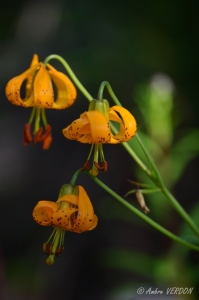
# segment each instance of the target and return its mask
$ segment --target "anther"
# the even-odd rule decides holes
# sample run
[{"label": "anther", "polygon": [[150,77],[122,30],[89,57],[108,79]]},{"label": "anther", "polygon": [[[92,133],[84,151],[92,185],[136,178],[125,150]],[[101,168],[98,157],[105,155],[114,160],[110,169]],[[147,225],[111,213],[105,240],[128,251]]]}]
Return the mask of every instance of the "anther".
[{"label": "anther", "polygon": [[48,256],[50,254],[47,248],[48,246],[47,242],[46,241],[43,245],[43,250]]},{"label": "anther", "polygon": [[23,133],[23,137],[24,145],[27,146],[33,139],[32,140],[31,129],[31,123],[30,125],[29,123],[25,125],[24,128]]},{"label": "anther", "polygon": [[82,172],[86,170],[90,170],[89,164],[89,160],[85,160],[87,161],[85,162],[82,169],[81,170]]},{"label": "anther", "polygon": [[62,247],[57,249],[55,253],[55,254],[58,258],[59,254],[61,254],[63,252],[64,248],[64,247],[63,245]]},{"label": "anther", "polygon": [[94,162],[94,164],[98,170],[103,171],[101,172],[106,172],[108,168],[108,165],[106,161],[104,161],[103,160],[102,165],[101,167],[97,162]]}]

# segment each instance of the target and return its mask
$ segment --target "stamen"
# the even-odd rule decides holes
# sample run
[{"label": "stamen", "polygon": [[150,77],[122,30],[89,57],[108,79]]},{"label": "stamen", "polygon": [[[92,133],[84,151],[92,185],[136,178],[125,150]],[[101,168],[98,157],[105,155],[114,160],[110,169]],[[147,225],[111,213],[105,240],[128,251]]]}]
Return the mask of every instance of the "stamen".
[{"label": "stamen", "polygon": [[51,134],[47,136],[43,143],[43,149],[46,150],[49,148],[52,142],[52,138]]},{"label": "stamen", "polygon": [[[64,244],[64,238],[65,230],[59,227],[56,227],[53,231],[53,232],[47,242],[43,244],[43,251],[47,254],[49,255],[46,261],[46,263],[50,265],[54,263],[54,258],[55,256],[59,256],[59,254],[61,254],[64,249],[63,242]],[[50,241],[50,240],[52,240],[51,244]]]},{"label": "stamen", "polygon": [[85,162],[82,169],[81,170],[82,172],[86,170],[90,170],[89,164],[89,160],[85,160],[87,161]]},{"label": "stamen", "polygon": [[43,129],[41,126],[38,131],[36,133],[34,139],[34,143],[37,144],[39,142],[43,141],[42,136]]},{"label": "stamen", "polygon": [[103,168],[103,172],[106,172],[108,168],[108,163],[105,161],[102,162]]},{"label": "stamen", "polygon": [[94,164],[98,170],[103,171],[101,172],[106,172],[108,168],[108,165],[106,161],[102,161],[102,166],[101,166],[96,162],[94,162]]},{"label": "stamen", "polygon": [[43,245],[43,250],[48,256],[50,254],[47,248],[48,246],[47,242],[46,241]]},{"label": "stamen", "polygon": [[104,167],[99,165],[98,163],[94,161],[94,164],[98,170],[103,170]]},{"label": "stamen", "polygon": [[24,128],[23,133],[23,137],[24,145],[27,146],[31,141],[32,143],[33,138],[32,140],[31,129],[31,123],[30,125],[29,123],[25,125]]},{"label": "stamen", "polygon": [[36,133],[34,139],[34,143],[38,144],[36,143],[40,142],[44,142],[43,149],[48,149],[48,148],[50,145],[52,141],[51,130],[52,130],[50,125],[48,124],[46,127],[46,129],[44,133],[42,135],[43,129],[41,126],[39,129]]}]

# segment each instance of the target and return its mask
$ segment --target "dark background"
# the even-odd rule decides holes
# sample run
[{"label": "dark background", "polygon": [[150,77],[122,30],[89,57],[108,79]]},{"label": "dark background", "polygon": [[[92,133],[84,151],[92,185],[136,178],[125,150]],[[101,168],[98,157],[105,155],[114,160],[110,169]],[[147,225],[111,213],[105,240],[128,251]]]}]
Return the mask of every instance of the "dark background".
[{"label": "dark background", "polygon": [[[48,151],[43,151],[41,145],[30,144],[27,148],[22,144],[22,128],[28,121],[31,110],[11,105],[5,98],[4,88],[8,80],[28,69],[33,53],[38,53],[41,62],[47,56],[55,53],[64,57],[87,90],[96,98],[100,82],[108,80],[117,96],[125,107],[134,111],[135,118],[140,116],[133,97],[136,87],[148,81],[157,72],[165,73],[171,78],[176,87],[174,117],[180,110],[182,115],[181,129],[199,127],[198,75],[199,27],[198,2],[181,0],[169,1],[146,0],[138,1],[63,1],[59,0],[43,1],[7,1],[0,3],[0,80],[1,90],[0,133],[0,227],[0,299],[5,300],[68,299],[77,300],[81,299],[112,300],[147,299],[136,294],[136,290],[139,286],[163,289],[174,286],[194,286],[195,294],[185,299],[197,299],[197,275],[198,253],[191,251],[187,254],[182,269],[175,264],[178,255],[175,251],[170,262],[172,242],[139,219],[111,198],[84,174],[78,180],[77,184],[83,185],[89,195],[99,219],[99,223],[96,229],[85,234],[65,233],[65,250],[52,266],[46,266],[42,245],[49,237],[52,229],[38,226],[33,220],[31,215],[33,208],[39,200],[43,199],[56,201],[61,185],[69,182],[74,172],[81,167],[87,157],[90,146],[68,141],[63,136],[61,130],[88,108],[88,102],[79,91],[76,103],[69,110],[57,111],[47,110],[47,118],[53,129],[53,143]],[[121,146],[105,145],[104,149],[109,168],[106,174],[100,174],[100,178],[122,196],[132,188],[127,179],[135,179],[136,165]],[[189,212],[198,201],[198,158],[196,157],[189,163],[173,189],[175,195]],[[166,223],[177,235],[181,223],[180,218],[169,214]],[[65,72],[59,62],[51,61],[52,65],[61,71]],[[161,261],[168,261],[167,269],[160,269]],[[168,299],[177,299],[175,295]]]}]

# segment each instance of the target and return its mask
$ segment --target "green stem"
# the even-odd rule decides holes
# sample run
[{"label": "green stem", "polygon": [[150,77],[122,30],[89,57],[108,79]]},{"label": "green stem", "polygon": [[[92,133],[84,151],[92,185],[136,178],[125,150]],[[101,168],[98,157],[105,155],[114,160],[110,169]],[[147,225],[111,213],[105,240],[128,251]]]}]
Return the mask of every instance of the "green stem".
[{"label": "green stem", "polygon": [[61,56],[54,54],[47,56],[46,59],[44,61],[44,65],[47,65],[48,62],[53,59],[57,59],[64,67],[78,88],[82,93],[88,100],[89,101],[93,100],[93,98],[89,93],[84,87],[78,79],[68,64]]},{"label": "green stem", "polygon": [[153,159],[148,150],[143,143],[138,134],[137,132],[135,135],[135,136],[140,146],[145,154],[147,158],[150,163],[150,165],[153,170],[153,172],[150,177],[155,184],[162,188],[164,187],[164,183],[160,174]]},{"label": "green stem", "polygon": [[103,99],[103,94],[105,86],[106,87],[109,93],[113,100],[116,104],[116,105],[121,106],[122,106],[120,102],[113,91],[109,82],[107,81],[103,81],[101,84],[99,89],[97,98],[99,99]]},{"label": "green stem", "polygon": [[189,226],[198,237],[199,237],[199,229],[195,223],[194,223],[192,219],[189,215],[183,208],[175,198],[167,189],[164,185],[164,189],[163,187],[162,192],[167,198],[173,206],[178,212],[187,223]]},{"label": "green stem", "polygon": [[150,177],[157,186],[161,188],[162,192],[170,202],[172,205],[187,223],[196,235],[199,237],[199,230],[198,228],[191,218],[179,203],[175,198],[167,189],[165,185],[153,159],[149,152],[145,146],[142,142],[138,134],[136,132],[136,136],[137,140],[146,156],[150,163],[153,170],[153,173],[151,177]]},{"label": "green stem", "polygon": [[71,179],[70,184],[74,186],[76,185],[76,181],[78,177],[82,172],[82,169],[78,169],[73,175]]},{"label": "green stem", "polygon": [[[122,145],[130,155],[143,170],[151,179],[152,173],[142,161],[127,142],[123,142]],[[116,131],[116,130],[113,125],[112,127],[111,125],[111,129],[112,128],[115,133]]]},{"label": "green stem", "polygon": [[[158,187],[161,187],[163,193],[172,204],[174,207],[189,225],[195,233],[199,236],[199,230],[195,224],[189,216],[180,205],[177,201],[168,191],[165,186],[161,176],[151,156],[139,137],[140,136],[136,133],[137,140],[145,154],[149,160],[154,173],[151,172],[137,155],[127,143],[122,143],[123,146],[131,156],[149,177],[155,182]],[[47,57],[44,62],[45,66],[51,59],[56,59],[61,62],[78,88],[89,101],[93,100],[93,98],[84,87],[77,78],[68,64],[61,56],[54,54]],[[118,99],[114,93],[108,81],[104,81],[100,86],[98,96],[99,100],[103,98],[103,93],[105,86],[106,86],[109,93],[116,105],[122,106]],[[75,174],[71,181],[75,183],[77,177],[80,173]],[[112,129],[115,133],[118,130],[112,125]],[[38,110],[36,118],[37,119],[38,115]],[[38,123],[36,119],[36,125]]]},{"label": "green stem", "polygon": [[165,235],[177,242],[194,250],[199,251],[199,247],[193,244],[189,243],[182,239],[178,237],[174,234],[169,231],[160,225],[144,214],[134,207],[120,196],[112,190],[106,185],[96,177],[90,175],[90,173],[88,173],[93,180],[102,188],[107,192],[113,197],[130,210],[149,224],[158,230]]}]

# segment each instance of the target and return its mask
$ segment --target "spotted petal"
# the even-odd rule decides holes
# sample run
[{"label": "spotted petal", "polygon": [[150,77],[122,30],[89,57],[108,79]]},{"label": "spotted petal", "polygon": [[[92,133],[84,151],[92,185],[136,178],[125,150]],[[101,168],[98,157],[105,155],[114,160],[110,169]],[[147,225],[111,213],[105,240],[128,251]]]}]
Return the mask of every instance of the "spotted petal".
[{"label": "spotted petal", "polygon": [[94,229],[97,225],[98,218],[97,217],[94,213],[93,207],[91,202],[86,192],[82,186],[78,186],[79,190],[79,197],[78,208],[78,212],[74,225],[71,227],[73,228],[72,231],[79,233],[89,230],[90,230]]},{"label": "spotted petal", "polygon": [[49,64],[48,63],[49,73],[53,81],[54,82],[57,89],[57,98],[54,102],[52,108],[55,109],[64,109],[71,106],[74,102],[76,98],[77,92],[76,94],[76,90],[73,84],[69,78],[64,74],[58,71]]},{"label": "spotted petal", "polygon": [[[27,78],[26,85],[26,98],[29,98],[31,94],[32,92],[33,94],[33,81],[35,74],[34,73],[30,74]],[[37,54],[34,54],[31,62],[30,68],[34,66],[39,64],[39,59]]]},{"label": "spotted petal", "polygon": [[52,224],[51,219],[52,215],[58,210],[58,206],[57,203],[51,201],[47,201],[43,200],[44,201],[39,201],[37,205],[35,207],[33,211],[33,217],[35,221],[39,224],[44,226],[48,226]]},{"label": "spotted petal", "polygon": [[[129,111],[122,107],[118,106],[113,106],[109,111],[109,119],[113,121],[117,122],[121,125],[120,126],[119,132],[115,135],[112,134],[112,136],[111,143],[124,142],[128,141],[135,135],[137,128],[136,122],[135,119]],[[120,115],[120,116],[117,114],[118,112]]]},{"label": "spotted petal", "polygon": [[[80,118],[74,121],[62,131],[65,137],[71,140],[75,140],[79,141],[79,139],[83,137],[84,133],[84,132],[80,134],[80,130],[86,125],[89,124],[89,121],[85,113],[80,115]],[[89,131],[85,133],[88,134],[90,134],[90,131]]]},{"label": "spotted petal", "polygon": [[20,91],[22,85],[25,80],[30,80],[30,77],[34,75],[36,71],[39,67],[39,64],[35,64],[37,65],[34,65],[30,68],[24,72],[22,74],[11,79],[6,86],[5,92],[7,98],[11,103],[19,106],[28,107],[34,106],[34,100],[33,93],[29,93],[23,100],[21,97]]},{"label": "spotted petal", "polygon": [[97,111],[88,111],[80,115],[80,118],[76,120],[70,125],[64,129],[63,128],[63,133],[65,137],[69,139],[76,140],[82,143],[92,143],[97,144],[108,143],[111,139],[111,135],[109,123],[106,118],[101,112]]},{"label": "spotted petal", "polygon": [[34,106],[41,108],[52,108],[54,99],[54,96],[52,84],[50,76],[48,72],[43,64],[41,64],[41,66],[34,80]]},{"label": "spotted petal", "polygon": [[72,221],[71,216],[76,213],[78,209],[76,208],[70,207],[66,207],[68,208],[61,208],[57,211],[55,212],[51,218],[52,220],[52,224],[55,226],[59,226],[67,230],[73,231],[72,228]]}]

